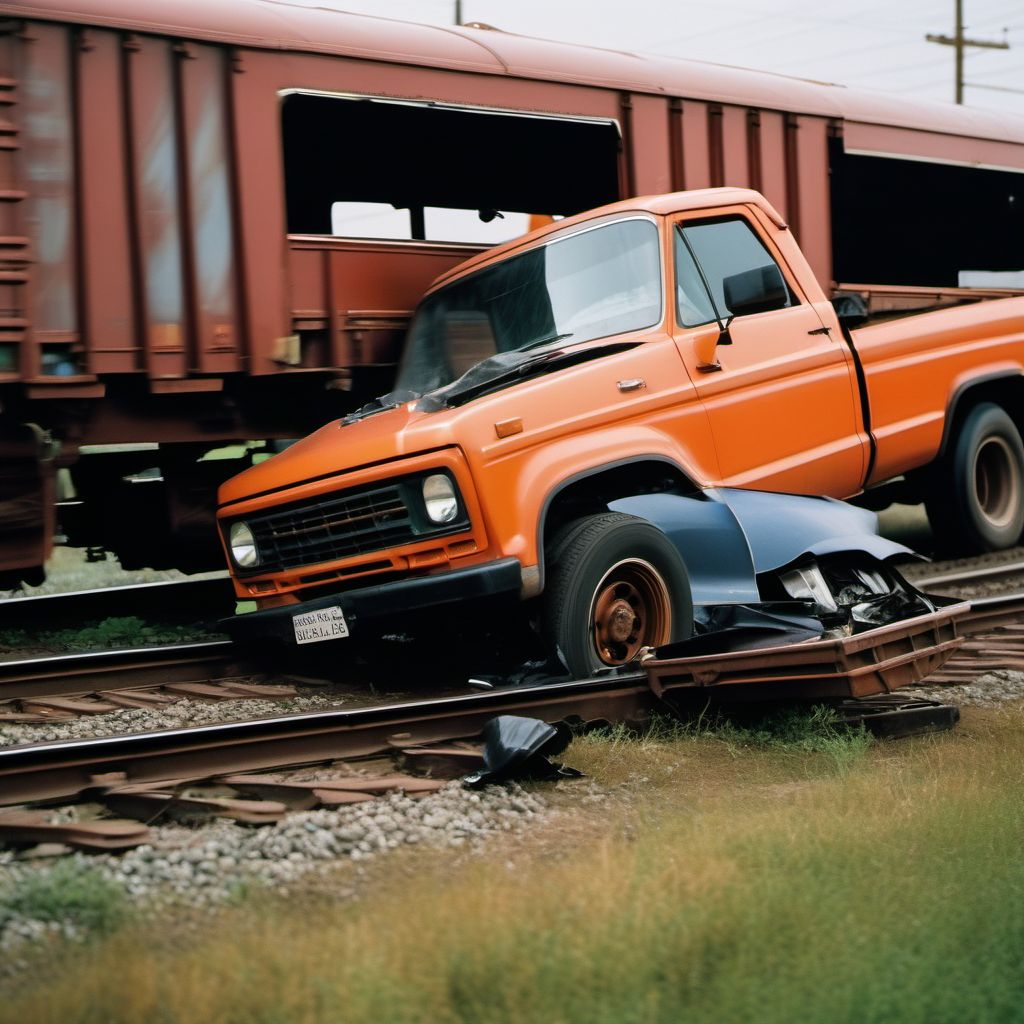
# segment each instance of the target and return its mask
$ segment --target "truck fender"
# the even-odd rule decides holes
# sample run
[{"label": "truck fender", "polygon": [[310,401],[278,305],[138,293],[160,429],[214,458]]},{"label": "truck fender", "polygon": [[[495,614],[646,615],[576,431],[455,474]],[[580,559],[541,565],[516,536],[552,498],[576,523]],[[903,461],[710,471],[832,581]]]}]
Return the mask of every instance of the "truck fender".
[{"label": "truck fender", "polygon": [[876,514],[830,498],[822,498],[730,489],[709,489],[692,496],[657,494],[632,496],[609,503],[609,510],[642,517],[663,531],[676,547],[688,568],[694,604],[746,603],[760,601],[757,575],[788,565],[804,556],[857,552],[882,560],[915,555],[909,548],[878,536]]},{"label": "truck fender", "polygon": [[[646,468],[665,476],[674,477],[681,488],[689,493],[699,493],[701,488],[691,466],[664,452],[653,453],[650,448],[641,454],[628,455],[613,462],[597,461],[583,469],[578,469],[570,475],[562,475],[560,479],[558,471],[573,460],[579,461],[579,454],[561,451],[550,445],[541,459],[533,462],[534,475],[531,479],[521,478],[520,497],[527,497],[534,484],[544,487],[544,477],[553,477],[558,480],[557,484],[548,487],[537,521],[536,548],[537,565],[526,570],[529,575],[528,584],[524,573],[524,597],[532,597],[542,592],[546,571],[544,541],[553,506],[570,491],[576,487],[619,471]],[[613,437],[592,453],[595,457],[606,455],[609,448],[615,450],[617,438]],[[600,511],[606,498],[593,511]],[[528,510],[523,506],[520,511],[525,515]],[[629,496],[629,491],[618,491]]]},{"label": "truck fender", "polygon": [[[936,458],[944,457],[950,444],[954,440],[953,427],[958,410],[964,402],[972,397],[971,393],[976,389],[999,382],[1006,384],[1015,381],[1020,384],[1024,375],[1019,367],[1011,366],[1004,369],[994,369],[987,372],[974,373],[966,379],[961,379],[957,382],[947,403],[941,442]],[[1013,417],[1014,413],[1013,407],[1006,409]],[[998,402],[998,395],[991,398]]]}]

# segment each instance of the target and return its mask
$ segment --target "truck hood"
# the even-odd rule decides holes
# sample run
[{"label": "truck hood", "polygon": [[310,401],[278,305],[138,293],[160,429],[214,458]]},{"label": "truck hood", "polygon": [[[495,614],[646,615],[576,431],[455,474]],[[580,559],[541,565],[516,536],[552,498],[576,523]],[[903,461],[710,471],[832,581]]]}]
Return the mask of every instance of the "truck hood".
[{"label": "truck hood", "polygon": [[341,420],[333,421],[271,458],[248,469],[224,483],[219,490],[219,503],[223,505],[367,466],[454,444],[451,415],[419,413],[408,403],[400,407],[376,414],[363,420],[346,424]]},{"label": "truck hood", "polygon": [[[390,460],[457,445],[456,438],[467,436],[461,428],[477,416],[487,417],[501,408],[497,394],[513,388],[530,388],[556,372],[634,350],[640,341],[599,339],[588,343],[538,352],[523,350],[501,353],[482,361],[449,385],[392,408],[376,411],[374,402],[347,418],[332,422],[272,458],[249,469],[223,484],[218,495],[222,505]],[[387,404],[394,396],[388,395],[377,401]],[[486,399],[482,405],[476,402],[477,397]],[[557,343],[558,337],[545,343]]]}]

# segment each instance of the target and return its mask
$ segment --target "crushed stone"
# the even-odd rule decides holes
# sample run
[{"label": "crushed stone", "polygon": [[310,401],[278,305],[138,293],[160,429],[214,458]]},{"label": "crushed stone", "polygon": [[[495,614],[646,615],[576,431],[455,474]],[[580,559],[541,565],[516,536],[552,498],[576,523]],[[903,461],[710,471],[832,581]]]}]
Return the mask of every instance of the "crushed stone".
[{"label": "crushed stone", "polygon": [[81,716],[38,723],[0,723],[0,746],[7,746],[99,737],[222,723],[287,713],[321,711],[339,707],[345,701],[336,695],[311,694],[279,700],[245,699],[210,702],[185,698],[157,708],[128,708],[101,714]]},{"label": "crushed stone", "polygon": [[[521,831],[549,809],[543,798],[513,783],[471,792],[456,782],[419,800],[397,793],[378,800],[339,808],[296,812],[274,825],[255,828],[217,819],[196,829],[178,824],[154,825],[152,842],[121,854],[70,854],[83,867],[91,867],[123,891],[131,905],[156,911],[172,905],[211,908],[236,898],[249,887],[270,887],[283,896],[301,877],[341,861],[361,862],[407,846],[479,850],[488,835]],[[41,919],[14,913],[5,897],[33,874],[52,872],[56,861],[22,857],[9,850],[0,853],[0,962],[17,969],[18,958],[10,955],[26,944],[57,937],[82,938],[86,934],[70,913],[67,919]]]},{"label": "crushed stone", "polygon": [[925,685],[912,688],[915,695],[961,706],[992,707],[1011,701],[1024,699],[1024,672],[1006,669],[980,673],[972,682],[952,685]]}]

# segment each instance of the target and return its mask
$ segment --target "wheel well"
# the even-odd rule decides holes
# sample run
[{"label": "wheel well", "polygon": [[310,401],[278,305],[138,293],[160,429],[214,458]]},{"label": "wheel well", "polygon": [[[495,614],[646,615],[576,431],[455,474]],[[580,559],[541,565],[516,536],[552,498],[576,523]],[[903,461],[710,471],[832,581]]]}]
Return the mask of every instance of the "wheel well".
[{"label": "wheel well", "polygon": [[970,412],[980,404],[990,402],[1000,406],[1010,417],[1024,438],[1024,375],[1017,373],[1004,373],[967,382],[955,392],[948,405],[942,440],[935,461],[904,474],[906,482],[893,499],[910,503],[922,500],[934,483],[936,476],[945,472],[943,461],[954,444],[960,429]]},{"label": "wheel well", "polygon": [[564,483],[549,497],[542,517],[539,551],[543,573],[544,553],[550,540],[565,523],[585,516],[605,512],[610,502],[635,495],[659,493],[691,494],[701,489],[674,464],[664,460],[650,458],[592,470]]},{"label": "wheel well", "polygon": [[1012,374],[968,383],[955,393],[949,407],[939,457],[945,456],[951,444],[953,444],[961,426],[971,410],[981,403],[990,402],[1000,406],[1011,418],[1024,438],[1024,375]]}]

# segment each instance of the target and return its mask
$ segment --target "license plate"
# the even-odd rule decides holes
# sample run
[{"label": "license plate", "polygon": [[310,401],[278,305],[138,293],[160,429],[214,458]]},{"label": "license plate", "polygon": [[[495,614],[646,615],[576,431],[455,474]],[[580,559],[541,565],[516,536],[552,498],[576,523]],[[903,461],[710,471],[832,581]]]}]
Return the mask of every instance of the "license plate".
[{"label": "license plate", "polygon": [[341,606],[331,606],[293,616],[293,625],[297,644],[305,644],[349,637],[349,631]]}]

